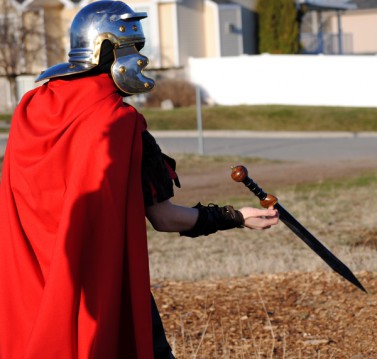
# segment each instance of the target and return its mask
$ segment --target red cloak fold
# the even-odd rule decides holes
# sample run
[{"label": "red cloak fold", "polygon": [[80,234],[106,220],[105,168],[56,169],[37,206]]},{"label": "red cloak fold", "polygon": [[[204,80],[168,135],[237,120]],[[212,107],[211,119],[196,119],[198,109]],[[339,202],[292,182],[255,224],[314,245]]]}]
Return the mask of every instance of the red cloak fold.
[{"label": "red cloak fold", "polygon": [[0,359],[41,359],[131,358],[153,359],[148,259],[144,210],[141,183],[141,160],[142,152],[141,131],[146,128],[143,119],[134,108],[123,103],[112,80],[106,75],[85,78],[53,80],[26,94],[15,111],[3,166],[3,173],[0,188]]}]

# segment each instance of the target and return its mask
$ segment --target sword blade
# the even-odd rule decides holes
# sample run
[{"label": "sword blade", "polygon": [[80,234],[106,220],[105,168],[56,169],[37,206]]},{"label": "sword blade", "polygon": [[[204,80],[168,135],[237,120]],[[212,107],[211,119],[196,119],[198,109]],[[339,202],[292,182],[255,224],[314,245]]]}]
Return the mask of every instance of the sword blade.
[{"label": "sword blade", "polygon": [[318,255],[336,272],[363,291],[367,293],[365,289],[356,277],[348,267],[342,262],[328,249],[317,239],[302,225],[279,203],[277,203],[273,206],[278,210],[280,220],[289,228],[301,239]]}]

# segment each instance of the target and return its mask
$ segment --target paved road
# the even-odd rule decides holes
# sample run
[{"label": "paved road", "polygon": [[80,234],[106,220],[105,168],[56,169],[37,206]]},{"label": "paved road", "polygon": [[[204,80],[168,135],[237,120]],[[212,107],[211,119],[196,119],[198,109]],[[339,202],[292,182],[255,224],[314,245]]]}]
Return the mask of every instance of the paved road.
[{"label": "paved road", "polygon": [[[377,167],[377,133],[357,133],[339,132],[335,133],[289,132],[270,133],[260,132],[233,131],[205,131],[203,140],[204,154],[211,155],[239,155],[277,160],[306,160],[339,160],[376,159]],[[197,131],[164,132],[153,132],[161,148],[167,153],[199,153]],[[0,133],[0,155],[3,155],[6,143],[6,135]]]},{"label": "paved road", "polygon": [[[309,161],[310,160],[339,160],[376,159],[376,167],[377,165],[377,133],[360,133],[356,134],[343,132],[344,133],[288,133],[238,132],[232,133],[228,132],[207,132],[203,139],[203,145],[204,153],[210,155],[239,155],[277,160]],[[197,133],[193,132],[185,134],[181,133],[181,138],[165,132],[155,132],[154,134],[158,142],[164,151],[168,153],[199,153],[199,144]]]}]

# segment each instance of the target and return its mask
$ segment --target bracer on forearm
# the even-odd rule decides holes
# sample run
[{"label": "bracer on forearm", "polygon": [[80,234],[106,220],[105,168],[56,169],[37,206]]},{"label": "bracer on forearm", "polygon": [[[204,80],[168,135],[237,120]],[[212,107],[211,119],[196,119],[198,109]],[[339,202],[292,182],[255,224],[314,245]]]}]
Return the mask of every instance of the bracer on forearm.
[{"label": "bracer on forearm", "polygon": [[235,228],[242,228],[244,224],[244,220],[243,216],[240,211],[234,209],[231,205],[227,205],[223,207],[214,204],[210,204],[207,206],[203,206],[200,202],[193,208],[197,208],[199,212],[198,218],[193,228],[187,231],[180,232],[180,235],[194,238],[203,235],[207,236],[208,235],[216,232],[219,230],[225,230]]}]

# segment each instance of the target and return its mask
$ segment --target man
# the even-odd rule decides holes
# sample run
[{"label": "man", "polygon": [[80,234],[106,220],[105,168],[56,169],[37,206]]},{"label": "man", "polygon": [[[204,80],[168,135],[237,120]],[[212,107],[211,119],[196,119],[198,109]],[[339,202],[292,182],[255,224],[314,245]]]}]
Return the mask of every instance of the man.
[{"label": "man", "polygon": [[279,222],[276,211],[245,208],[238,211],[229,206],[222,207],[198,205],[192,208],[175,205],[169,200],[173,195],[173,179],[179,186],[174,160],[164,155],[146,128],[146,121],[134,108],[123,102],[123,97],[152,90],[154,82],[141,73],[149,60],[139,53],[145,41],[140,21],[147,14],[137,13],[121,1],[98,1],[83,8],[74,18],[71,28],[71,49],[68,63],[55,65],[41,74],[37,80],[50,80],[23,97],[14,114],[3,166],[3,173],[0,190],[0,357],[6,359],[131,358],[173,358],[150,290],[145,215],[157,231],[174,231],[192,237],[237,227],[260,229],[267,228]]}]

